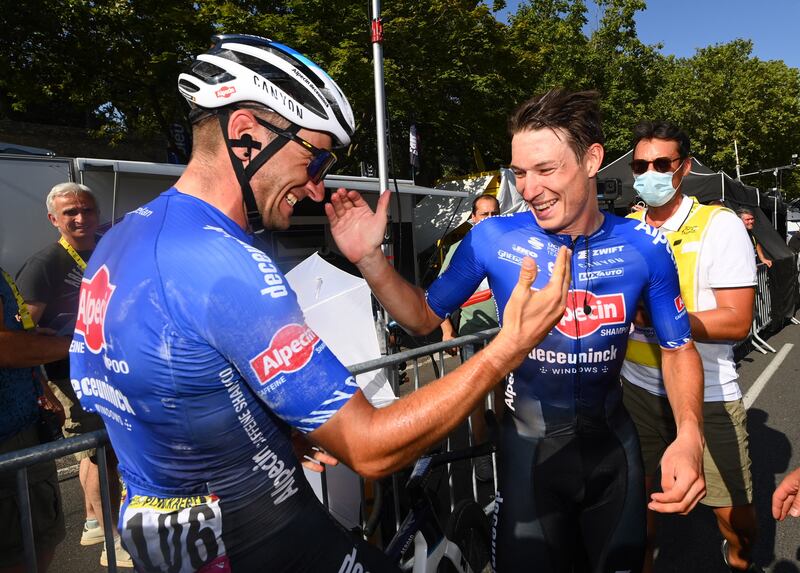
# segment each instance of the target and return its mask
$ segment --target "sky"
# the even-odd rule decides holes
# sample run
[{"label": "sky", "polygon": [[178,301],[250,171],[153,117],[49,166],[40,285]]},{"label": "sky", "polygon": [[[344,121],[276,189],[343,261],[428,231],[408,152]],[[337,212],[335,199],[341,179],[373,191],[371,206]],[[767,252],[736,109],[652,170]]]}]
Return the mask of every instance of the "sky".
[{"label": "sky", "polygon": [[[692,57],[696,49],[741,38],[753,41],[752,55],[762,60],[783,60],[788,66],[800,68],[800,0],[647,0],[648,8],[636,15],[638,37],[646,44],[663,43],[662,53],[679,57]],[[591,0],[587,0],[589,25],[590,30],[596,28],[599,17],[596,5]],[[513,13],[522,0],[507,0],[507,9]]]}]

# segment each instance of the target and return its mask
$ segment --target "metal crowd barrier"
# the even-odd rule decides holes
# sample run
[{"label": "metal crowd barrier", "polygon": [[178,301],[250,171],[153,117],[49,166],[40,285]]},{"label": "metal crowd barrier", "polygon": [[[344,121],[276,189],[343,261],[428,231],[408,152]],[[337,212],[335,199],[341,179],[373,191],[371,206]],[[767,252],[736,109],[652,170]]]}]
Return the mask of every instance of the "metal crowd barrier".
[{"label": "metal crowd barrier", "polygon": [[77,437],[73,437],[0,455],[0,473],[15,472],[26,569],[26,573],[37,573],[37,565],[28,484],[28,468],[41,463],[52,461],[65,456],[96,447],[101,490],[101,497],[103,520],[106,525],[104,532],[109,568],[112,573],[117,571],[116,562],[115,547],[112,530],[107,525],[112,523],[108,474],[106,459],[106,447],[109,443],[107,432],[103,429]]},{"label": "metal crowd barrier", "polygon": [[[37,572],[28,491],[27,469],[33,465],[92,448],[98,448],[98,454],[104,524],[111,524],[110,498],[105,453],[108,437],[105,429],[80,436],[41,445],[0,456],[0,473],[16,471],[27,572],[33,573]],[[447,349],[461,347],[467,344],[483,344],[497,334],[498,328],[389,355],[373,360],[351,366],[350,371],[355,375],[385,368],[396,374],[398,365],[412,362],[412,375],[409,381],[415,391],[423,384],[421,373],[422,363],[429,359],[433,363],[434,379],[445,376],[447,368],[444,354]],[[747,344],[765,354],[776,351],[758,335],[772,325],[771,301],[767,268],[765,264],[757,264],[757,283],[752,327],[749,337],[737,345],[745,349]],[[395,525],[399,529],[400,508],[399,478],[396,474],[391,478],[392,484]],[[363,512],[368,503],[365,484],[361,481],[362,532],[374,529],[374,521]],[[110,572],[117,570],[111,528],[105,527],[105,536]],[[451,510],[455,503],[453,475],[448,471],[448,484]],[[471,477],[471,487],[474,499],[479,502],[474,467]],[[392,388],[396,396],[401,392],[397,375],[391,375]],[[323,472],[323,502],[328,508],[328,493]],[[471,421],[468,417],[468,440],[472,443]],[[795,255],[795,263],[800,276],[800,256]],[[492,462],[494,479],[496,484],[496,467],[494,458]],[[460,364],[460,359],[453,357],[454,364]],[[450,448],[450,437],[445,447]]]},{"label": "metal crowd barrier", "polygon": [[[0,455],[0,473],[15,472],[24,550],[26,573],[37,573],[37,567],[28,484],[28,469],[32,466],[93,448],[97,448],[104,529],[109,571],[117,572],[115,549],[111,524],[116,526],[111,517],[110,495],[106,457],[106,447],[110,445],[107,430],[100,430],[77,437],[73,437]],[[351,366],[350,371],[355,375],[385,368],[394,369],[400,364],[412,362],[413,375],[409,381],[416,391],[423,383],[422,369],[426,360],[436,361],[432,380],[445,375],[447,369],[444,351],[450,348],[459,348],[466,344],[483,344],[498,332],[498,327],[484,332],[401,352]],[[396,528],[399,528],[400,506],[400,480],[396,474],[391,477]],[[362,532],[374,528],[374,524],[368,524],[369,517],[363,512],[367,505],[365,484],[362,479],[361,496],[362,520]],[[451,510],[456,501],[453,496],[454,485],[451,473],[448,480]],[[473,496],[477,500],[478,494],[474,470],[471,475]],[[328,494],[323,472],[323,502],[328,508]],[[390,376],[395,395],[400,394],[396,376]],[[459,358],[453,356],[452,361],[456,366],[461,363]],[[493,472],[496,483],[496,470],[493,459]],[[447,450],[451,446],[447,439]],[[470,442],[472,429],[470,425]]]},{"label": "metal crowd barrier", "polygon": [[777,351],[758,335],[773,324],[771,297],[769,285],[768,268],[764,263],[757,264],[757,281],[754,304],[753,321],[749,338],[749,343],[757,350],[763,354],[770,352],[774,353]]}]

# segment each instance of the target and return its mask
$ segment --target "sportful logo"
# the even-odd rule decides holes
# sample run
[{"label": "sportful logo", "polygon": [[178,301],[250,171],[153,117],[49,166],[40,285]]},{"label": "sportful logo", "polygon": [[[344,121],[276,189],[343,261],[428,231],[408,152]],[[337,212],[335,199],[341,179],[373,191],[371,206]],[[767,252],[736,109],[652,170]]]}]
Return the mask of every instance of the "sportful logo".
[{"label": "sportful logo", "polygon": [[236,93],[236,88],[232,86],[223,86],[214,92],[217,98],[228,98]]},{"label": "sportful logo", "polygon": [[106,346],[104,330],[104,323],[110,299],[116,287],[110,281],[110,274],[106,265],[102,265],[90,279],[83,278],[79,301],[79,306],[75,329],[75,332],[84,336],[86,346],[93,354],[99,354]]},{"label": "sportful logo", "polygon": [[541,250],[545,246],[543,242],[539,239],[535,237],[530,237],[528,240],[528,244],[533,248],[539,250]]},{"label": "sportful logo", "polygon": [[250,361],[250,365],[262,386],[267,384],[274,378],[284,373],[296,372],[305,366],[311,359],[315,347],[320,339],[308,326],[294,323],[282,327],[271,339],[269,347]]},{"label": "sportful logo", "polygon": [[[590,336],[602,327],[614,325],[626,324],[626,310],[624,294],[620,293],[607,294],[598,296],[590,291],[582,290],[570,291],[567,300],[567,308],[561,320],[555,327],[559,332],[572,339],[584,338]],[[586,305],[592,310],[588,315],[583,311]]]}]

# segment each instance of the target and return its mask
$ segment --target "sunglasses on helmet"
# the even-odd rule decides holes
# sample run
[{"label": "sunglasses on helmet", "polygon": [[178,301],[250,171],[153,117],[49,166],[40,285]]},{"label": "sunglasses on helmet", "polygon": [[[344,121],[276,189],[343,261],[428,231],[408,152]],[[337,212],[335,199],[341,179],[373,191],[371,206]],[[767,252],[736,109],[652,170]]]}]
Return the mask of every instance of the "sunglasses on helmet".
[{"label": "sunglasses on helmet", "polygon": [[312,158],[307,167],[307,173],[311,181],[316,184],[323,180],[326,175],[337,161],[335,154],[331,151],[318,148],[309,142],[293,133],[284,130],[254,115],[257,122],[264,127],[279,136],[297,143],[306,149],[312,154]]},{"label": "sunglasses on helmet", "polygon": [[644,173],[648,170],[650,164],[652,164],[655,170],[660,173],[666,173],[671,171],[671,167],[674,162],[683,159],[679,157],[671,159],[667,157],[659,157],[651,161],[640,159],[635,159],[630,162],[630,166],[634,175],[640,175]]}]

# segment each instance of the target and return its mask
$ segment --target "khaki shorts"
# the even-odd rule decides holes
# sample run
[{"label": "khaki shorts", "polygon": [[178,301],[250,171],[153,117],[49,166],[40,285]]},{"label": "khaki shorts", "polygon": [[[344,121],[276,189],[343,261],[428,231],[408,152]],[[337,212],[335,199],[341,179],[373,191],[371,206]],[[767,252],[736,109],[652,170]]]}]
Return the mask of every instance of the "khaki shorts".
[{"label": "khaki shorts", "polygon": [[[724,402],[705,402],[703,406],[705,447],[704,454],[704,470],[707,494],[701,503],[711,507],[728,507],[752,504],[753,492],[746,425],[747,417],[743,402],[739,400]],[[671,408],[666,397],[654,395],[623,378],[624,403],[636,426],[639,435],[646,476],[654,476],[666,448],[674,440],[676,429]]]},{"label": "khaki shorts", "polygon": [[[97,414],[84,411],[68,379],[52,380],[47,383],[64,409],[66,419],[63,429],[64,436],[68,438],[104,428],[102,418]],[[91,449],[75,453],[74,455],[78,462],[86,458],[95,458],[97,450]]]},{"label": "khaki shorts", "polygon": [[[65,538],[64,520],[55,462],[51,461],[31,467],[28,472],[32,522],[37,552],[50,551]],[[0,568],[10,567],[24,562],[24,551],[18,499],[16,493],[16,472],[0,474],[0,523],[4,532],[0,537]],[[6,453],[37,445],[38,441],[36,426],[34,424],[0,444],[0,454]]]}]

